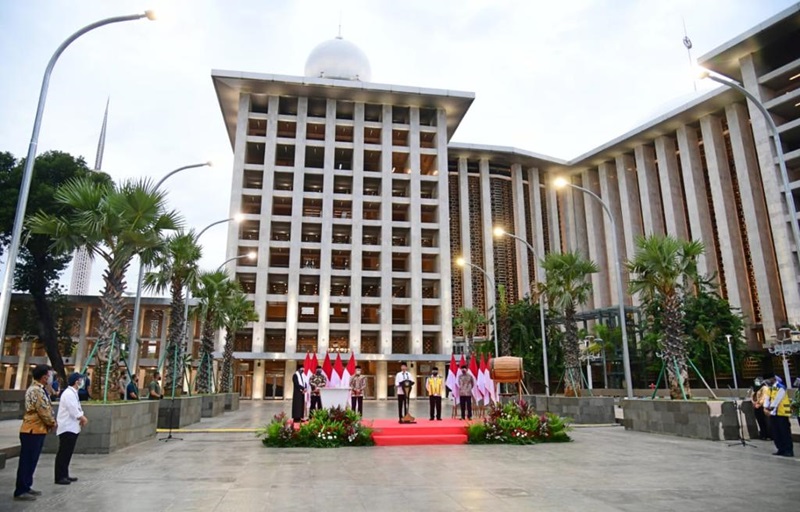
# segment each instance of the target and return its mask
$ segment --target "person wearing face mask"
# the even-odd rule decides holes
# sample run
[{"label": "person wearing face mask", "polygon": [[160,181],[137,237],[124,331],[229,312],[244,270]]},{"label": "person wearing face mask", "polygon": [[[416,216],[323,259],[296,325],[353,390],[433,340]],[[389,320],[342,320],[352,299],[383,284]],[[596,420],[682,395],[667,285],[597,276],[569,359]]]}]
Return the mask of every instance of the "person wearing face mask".
[{"label": "person wearing face mask", "polygon": [[430,421],[436,420],[441,421],[442,397],[444,386],[443,378],[438,375],[438,368],[434,367],[430,376],[426,382],[426,389],[429,395],[430,409]]},{"label": "person wearing face mask", "polygon": [[362,370],[360,366],[356,366],[355,370],[355,374],[351,379],[350,383],[351,395],[351,408],[363,417],[363,396],[367,385],[366,376],[362,375]]},{"label": "person wearing face mask", "polygon": [[468,371],[468,367],[465,365],[461,365],[461,372],[458,377],[458,381],[460,404],[461,419],[472,419],[472,390],[475,384],[475,381],[472,375]]},{"label": "person wearing face mask", "polygon": [[314,375],[308,380],[311,387],[310,412],[322,408],[321,395],[321,389],[327,387],[327,380],[324,374],[321,366],[318,366]]},{"label": "person wearing face mask", "polygon": [[405,416],[410,414],[409,410],[410,404],[410,397],[406,396],[404,385],[405,381],[410,381],[413,386],[413,381],[411,375],[408,371],[407,366],[405,362],[401,362],[401,371],[396,374],[395,379],[395,384],[398,403],[398,411],[400,422],[402,423]]},{"label": "person wearing face mask", "polygon": [[83,385],[83,375],[79,373],[72,373],[68,379],[68,386],[61,395],[57,417],[58,426],[57,433],[59,440],[59,446],[55,461],[55,483],[59,485],[68,485],[78,479],[69,476],[69,467],[76,443],[82,427],[89,423],[81,407],[78,392]]},{"label": "person wearing face mask", "polygon": [[159,400],[163,398],[162,388],[160,384],[161,378],[159,372],[155,372],[151,381],[148,386],[148,395],[149,399],[154,400]]},{"label": "person wearing face mask", "polygon": [[293,375],[292,380],[293,384],[292,407],[292,418],[295,423],[299,423],[302,421],[305,411],[305,396],[307,385],[303,372],[303,367],[299,366]]},{"label": "person wearing face mask", "polygon": [[14,495],[14,499],[20,501],[33,501],[42,493],[32,488],[33,478],[47,433],[57,426],[52,410],[50,400],[45,391],[45,386],[52,382],[53,374],[51,367],[40,363],[32,370],[33,382],[26,392],[25,397],[25,411],[20,431],[20,450]]}]

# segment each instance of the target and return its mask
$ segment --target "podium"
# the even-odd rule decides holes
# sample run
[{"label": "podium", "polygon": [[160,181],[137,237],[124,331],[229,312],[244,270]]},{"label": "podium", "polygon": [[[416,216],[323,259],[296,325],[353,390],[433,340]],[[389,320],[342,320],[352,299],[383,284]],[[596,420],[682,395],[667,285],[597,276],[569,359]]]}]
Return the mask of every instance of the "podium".
[{"label": "podium", "polygon": [[324,408],[340,407],[340,408],[345,409],[349,407],[350,388],[329,388],[325,387],[320,389],[322,406]]}]

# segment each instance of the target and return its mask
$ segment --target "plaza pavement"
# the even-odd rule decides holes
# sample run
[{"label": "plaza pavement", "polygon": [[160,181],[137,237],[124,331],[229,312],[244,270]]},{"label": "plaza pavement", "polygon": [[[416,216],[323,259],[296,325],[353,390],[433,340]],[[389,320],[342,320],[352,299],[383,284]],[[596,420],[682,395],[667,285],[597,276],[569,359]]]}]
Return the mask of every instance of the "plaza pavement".
[{"label": "plaza pavement", "polygon": [[[69,486],[53,485],[53,454],[43,454],[35,477],[35,488],[44,493],[35,503],[12,502],[17,459],[11,459],[0,474],[0,510],[79,510],[83,512],[228,511],[448,511],[475,510],[499,512],[528,511],[712,511],[793,510],[800,501],[800,459],[774,458],[772,443],[755,441],[757,448],[625,431],[620,427],[575,428],[572,443],[525,446],[438,446],[326,449],[267,449],[250,433],[177,433],[183,441],[150,441],[107,455],[75,455],[70,472],[81,480]],[[187,428],[208,430],[262,426],[277,412],[291,408],[288,402],[243,402],[239,411],[206,420]],[[397,410],[394,402],[366,402],[366,416],[392,418]],[[0,440],[15,436],[19,421],[0,421]],[[426,404],[418,401],[411,407],[421,421],[426,421]]]}]

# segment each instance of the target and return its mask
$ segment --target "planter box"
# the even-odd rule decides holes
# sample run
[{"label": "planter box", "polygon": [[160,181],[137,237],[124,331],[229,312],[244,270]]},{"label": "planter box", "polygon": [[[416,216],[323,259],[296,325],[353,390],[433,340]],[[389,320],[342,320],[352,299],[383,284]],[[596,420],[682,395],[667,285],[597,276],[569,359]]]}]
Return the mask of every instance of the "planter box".
[{"label": "planter box", "polygon": [[[88,402],[82,402],[82,408],[89,422],[82,430],[76,444],[75,453],[84,454],[108,454],[125,447],[151,439],[156,436],[156,426],[158,415],[158,401],[129,401],[125,402],[107,404]],[[58,437],[54,435],[47,435],[45,441],[44,452],[49,453],[56,453],[58,446]],[[58,405],[57,403],[52,407],[57,415]]]},{"label": "planter box", "polygon": [[596,397],[592,396],[574,397],[568,397],[537,395],[532,397],[530,402],[537,412],[549,412],[564,417],[571,418],[574,424],[612,424],[616,423],[615,414],[615,401],[613,397]]},{"label": "planter box", "polygon": [[26,390],[0,390],[0,420],[22,419],[25,411],[25,396]]},{"label": "planter box", "polygon": [[224,411],[234,411],[239,410],[239,398],[240,398],[238,393],[225,393],[221,394],[225,397],[225,402]]},{"label": "planter box", "polygon": [[202,414],[203,396],[181,396],[174,399],[166,398],[158,401],[158,428],[163,429],[171,428],[176,429],[184,427],[200,421]]},{"label": "planter box", "polygon": [[[737,420],[737,412],[733,402],[712,400],[706,401],[688,400],[649,400],[645,399],[631,400],[626,399],[621,402],[624,416],[623,423],[626,430],[666,434],[698,439],[715,440],[739,440],[739,424]],[[747,438],[749,430],[745,427],[744,433]]]},{"label": "planter box", "polygon": [[201,417],[205,418],[218,416],[223,414],[225,409],[225,396],[220,394],[210,394],[208,395],[201,395],[202,401],[202,406]]}]

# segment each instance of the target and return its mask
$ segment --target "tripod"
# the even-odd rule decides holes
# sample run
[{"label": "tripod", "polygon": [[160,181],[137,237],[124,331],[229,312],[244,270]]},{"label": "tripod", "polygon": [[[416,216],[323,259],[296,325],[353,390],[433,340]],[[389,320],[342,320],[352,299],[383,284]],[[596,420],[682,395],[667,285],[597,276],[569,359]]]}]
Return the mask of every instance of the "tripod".
[{"label": "tripod", "polygon": [[738,427],[739,440],[736,442],[728,443],[728,447],[735,446],[749,446],[757,449],[756,445],[747,441],[744,436],[744,424],[741,419],[742,411],[741,406],[741,402],[734,393],[733,402],[736,412],[736,416]]},{"label": "tripod", "polygon": [[174,437],[172,434],[173,426],[173,420],[175,407],[174,405],[175,395],[176,375],[175,375],[179,362],[177,356],[178,348],[178,344],[175,343],[173,353],[173,367],[171,388],[171,399],[169,417],[168,436],[164,438],[160,438],[159,441],[167,442],[171,440],[183,440],[183,438]]}]

